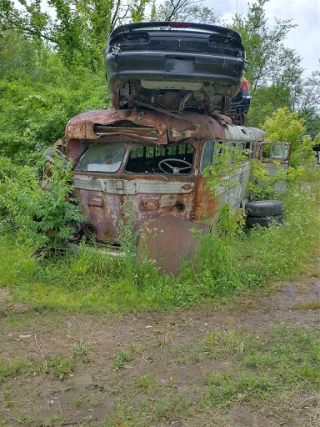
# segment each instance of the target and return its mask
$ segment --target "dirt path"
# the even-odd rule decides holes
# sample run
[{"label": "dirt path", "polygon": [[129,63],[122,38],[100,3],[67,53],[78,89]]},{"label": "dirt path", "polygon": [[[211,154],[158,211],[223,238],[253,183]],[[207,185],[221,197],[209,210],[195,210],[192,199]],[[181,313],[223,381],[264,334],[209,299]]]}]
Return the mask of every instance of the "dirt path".
[{"label": "dirt path", "polygon": [[[250,366],[251,374],[240,387],[238,373],[253,353],[263,359],[263,348],[259,342],[266,343],[276,327],[278,336],[270,343],[285,339],[282,328],[296,328],[305,332],[316,331],[320,325],[320,268],[316,265],[311,274],[281,285],[280,289],[269,294],[243,296],[223,306],[208,306],[193,310],[185,310],[172,314],[149,313],[136,316],[127,316],[116,319],[104,316],[31,311],[27,307],[10,303],[9,296],[3,291],[1,295],[1,376],[0,426],[175,426],[222,426],[243,427],[286,426],[295,427],[320,425],[320,394],[316,391],[299,387],[285,388],[274,394],[272,388],[262,392],[260,364]],[[257,377],[259,383],[253,391],[244,383]],[[220,373],[228,373],[223,383]],[[239,387],[239,394],[234,394],[235,387]]]}]

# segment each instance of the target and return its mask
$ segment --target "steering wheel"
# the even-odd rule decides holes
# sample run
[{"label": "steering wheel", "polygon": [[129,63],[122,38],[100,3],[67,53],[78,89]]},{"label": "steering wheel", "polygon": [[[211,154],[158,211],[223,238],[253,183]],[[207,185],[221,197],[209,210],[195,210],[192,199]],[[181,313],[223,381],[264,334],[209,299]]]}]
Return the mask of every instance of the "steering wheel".
[{"label": "steering wheel", "polygon": [[[163,168],[163,165],[172,170],[169,173],[179,173],[184,170],[189,169],[191,169],[193,165],[189,162],[181,159],[169,158],[161,160],[158,164],[158,167],[162,172],[167,173],[169,172],[167,171]],[[179,167],[171,164],[169,164],[173,162],[174,163],[179,163],[186,166]]]}]

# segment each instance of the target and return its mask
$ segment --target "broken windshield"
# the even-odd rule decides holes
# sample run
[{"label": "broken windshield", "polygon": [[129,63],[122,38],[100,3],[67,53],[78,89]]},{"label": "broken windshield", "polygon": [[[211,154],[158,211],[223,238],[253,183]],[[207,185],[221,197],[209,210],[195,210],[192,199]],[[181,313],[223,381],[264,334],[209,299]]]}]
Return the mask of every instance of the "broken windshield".
[{"label": "broken windshield", "polygon": [[126,145],[122,143],[104,143],[98,142],[89,146],[88,148],[80,158],[75,167],[74,171],[99,172],[104,172],[113,173],[118,171],[122,163],[126,150]]}]

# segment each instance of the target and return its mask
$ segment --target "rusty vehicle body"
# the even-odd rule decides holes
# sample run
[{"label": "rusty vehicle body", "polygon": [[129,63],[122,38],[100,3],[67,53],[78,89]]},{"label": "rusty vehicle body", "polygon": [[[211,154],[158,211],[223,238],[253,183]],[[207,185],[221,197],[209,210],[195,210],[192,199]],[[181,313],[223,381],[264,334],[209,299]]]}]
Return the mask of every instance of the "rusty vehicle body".
[{"label": "rusty vehicle body", "polygon": [[[273,167],[272,158],[263,157],[264,148],[264,132],[259,129],[229,125],[227,117],[219,115],[215,117],[189,112],[179,115],[172,113],[147,110],[98,110],[81,114],[71,119],[66,128],[66,154],[73,162],[73,182],[75,194],[81,203],[86,222],[76,227],[74,239],[83,234],[89,237],[95,236],[97,241],[103,243],[117,243],[121,225],[126,221],[124,206],[129,209],[134,223],[134,229],[146,228],[146,224],[156,222],[163,232],[168,228],[168,236],[162,236],[158,239],[165,251],[175,241],[188,241],[190,227],[202,228],[216,217],[221,204],[228,203],[235,209],[244,205],[248,199],[247,182],[250,175],[250,164],[252,159],[259,159]],[[246,161],[230,167],[229,176],[221,176],[222,187],[218,189],[219,197],[215,197],[206,185],[208,179],[203,173],[204,169],[214,163],[214,158],[218,152],[217,148],[221,143],[250,150],[251,154]],[[288,166],[289,148],[282,143],[278,145],[284,155],[275,157],[284,167]],[[223,185],[228,180],[228,186]]]}]

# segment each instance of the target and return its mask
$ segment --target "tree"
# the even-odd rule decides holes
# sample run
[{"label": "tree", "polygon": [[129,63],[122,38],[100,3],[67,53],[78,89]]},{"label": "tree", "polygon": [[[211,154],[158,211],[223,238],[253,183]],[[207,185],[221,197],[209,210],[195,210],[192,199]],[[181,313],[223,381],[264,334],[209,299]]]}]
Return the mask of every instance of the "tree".
[{"label": "tree", "polygon": [[[286,108],[280,108],[270,116],[268,117],[263,127],[266,132],[266,141],[289,142],[291,143],[291,149],[290,164],[295,167],[305,164],[313,163],[315,159],[315,154],[312,148],[314,143],[308,134],[306,136],[306,129],[304,119],[299,117],[297,113],[293,112]],[[315,141],[319,141],[320,134]]]},{"label": "tree", "polygon": [[240,33],[246,50],[246,53],[249,64],[246,72],[246,76],[251,87],[252,103],[248,118],[250,125],[258,126],[264,122],[265,118],[279,107],[284,107],[293,108],[294,103],[301,93],[302,81],[302,77],[301,59],[293,49],[286,48],[283,43],[290,30],[296,26],[291,20],[276,20],[275,26],[271,27],[266,17],[264,6],[270,0],[257,0],[249,6],[247,15],[236,15],[231,25],[232,28]]},{"label": "tree", "polygon": [[93,72],[90,68],[75,64],[72,69],[66,67],[61,56],[56,53],[48,46],[44,46],[24,35],[9,29],[0,41],[0,154],[14,159],[15,163],[34,165],[42,154],[43,149],[51,145],[64,135],[65,126],[70,118],[81,112],[108,106],[108,93],[103,69]]},{"label": "tree", "polygon": [[191,1],[193,0],[166,0],[158,6],[154,6],[153,11],[150,18],[154,21],[169,21],[188,22],[186,21],[195,22],[213,24],[217,19],[216,15],[212,11],[211,9],[203,5],[203,1],[201,0]]},{"label": "tree", "polygon": [[320,132],[320,71],[314,71],[307,79],[303,81],[300,96],[295,99],[294,109],[298,112],[300,116],[304,118],[306,123],[308,133],[309,132]]},{"label": "tree", "polygon": [[19,8],[11,0],[2,0],[0,6],[0,30],[4,32],[12,30],[17,30],[32,39],[50,43],[63,58],[66,65],[71,67],[76,63],[81,63],[95,69],[103,64],[103,51],[109,34],[116,25],[127,20],[138,22],[145,17],[145,8],[152,0],[136,0],[129,2],[122,0],[48,0],[48,3],[40,0],[18,0]]},{"label": "tree", "polygon": [[254,92],[258,87],[280,82],[287,86],[297,81],[301,76],[302,70],[300,66],[300,58],[294,50],[286,48],[283,43],[284,40],[291,29],[297,26],[290,20],[277,20],[274,28],[269,27],[265,12],[264,7],[269,0],[258,0],[249,6],[247,15],[236,15],[232,23],[231,27],[240,33],[244,44],[249,65],[246,75]]}]

